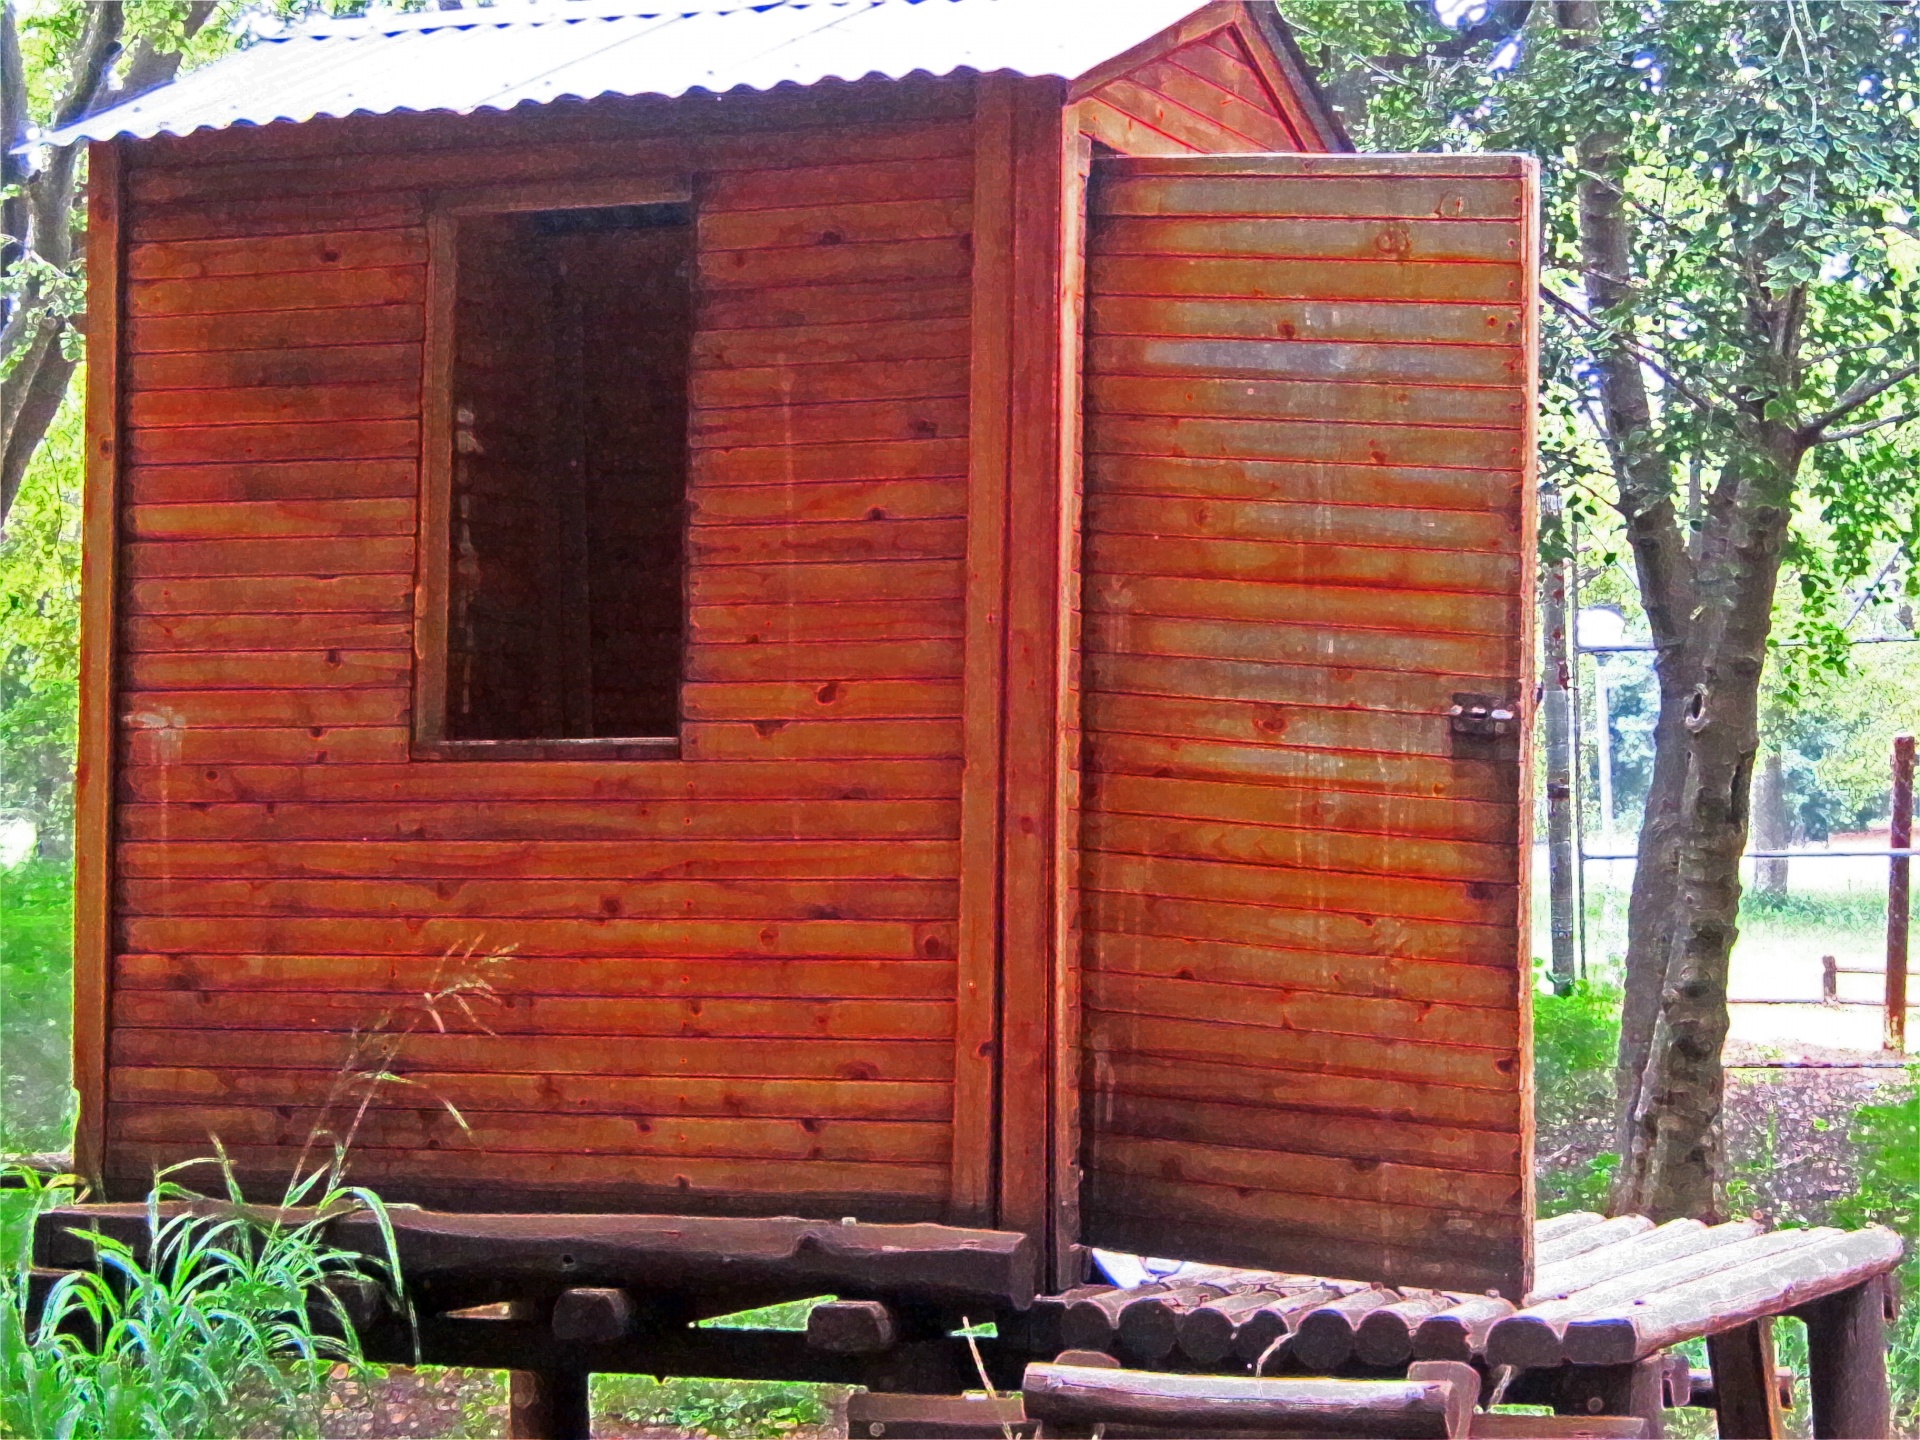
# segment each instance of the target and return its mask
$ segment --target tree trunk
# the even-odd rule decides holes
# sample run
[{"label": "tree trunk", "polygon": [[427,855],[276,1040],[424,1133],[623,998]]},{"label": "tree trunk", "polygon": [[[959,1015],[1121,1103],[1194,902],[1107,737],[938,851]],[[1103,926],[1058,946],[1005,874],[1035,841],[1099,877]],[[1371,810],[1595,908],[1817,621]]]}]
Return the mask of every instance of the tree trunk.
[{"label": "tree trunk", "polygon": [[[1686,770],[1684,751],[1667,738],[1677,733],[1696,680],[1696,660],[1687,640],[1693,615],[1693,571],[1674,501],[1674,476],[1666,456],[1646,441],[1653,428],[1653,406],[1638,359],[1622,345],[1604,351],[1595,368],[1603,429],[1618,488],[1618,505],[1633,552],[1638,586],[1656,648],[1655,666],[1661,697],[1653,768],[1640,835],[1630,902],[1621,1041],[1615,1066],[1619,1153],[1627,1154],[1629,1120],[1639,1106],[1673,934],[1679,846],[1677,825]],[[1579,147],[1582,178],[1577,184],[1579,239],[1590,311],[1600,318],[1630,299],[1625,279],[1632,271],[1632,226],[1618,178],[1625,169],[1622,137],[1603,133],[1585,137]],[[1578,37],[1599,29],[1598,9],[1593,0],[1560,0],[1558,23]]]},{"label": "tree trunk", "polygon": [[1747,843],[1753,773],[1758,750],[1759,687],[1799,451],[1796,439],[1771,427],[1757,427],[1725,540],[1699,583],[1703,604],[1693,617],[1694,649],[1706,658],[1676,731],[1662,729],[1655,750],[1679,747],[1686,758],[1680,805],[1675,821],[1677,847],[1669,954],[1643,1078],[1625,1130],[1627,1140],[1612,1199],[1615,1210],[1644,1213],[1659,1221],[1688,1216],[1717,1220],[1724,1210],[1721,1120],[1724,1084],[1721,1056],[1728,1027],[1728,974],[1741,894],[1739,863]]}]

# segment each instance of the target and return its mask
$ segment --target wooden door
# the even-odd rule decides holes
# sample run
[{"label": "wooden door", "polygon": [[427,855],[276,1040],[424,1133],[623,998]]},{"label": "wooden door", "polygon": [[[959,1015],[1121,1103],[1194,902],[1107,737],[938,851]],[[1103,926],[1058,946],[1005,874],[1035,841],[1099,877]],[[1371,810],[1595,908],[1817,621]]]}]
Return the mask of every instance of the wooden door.
[{"label": "wooden door", "polygon": [[1535,170],[1514,156],[1271,156],[1098,160],[1090,198],[1083,578],[1082,1239],[1142,1253],[1514,1294],[1526,1283],[1531,1215],[1525,729],[1531,701],[1532,418],[1535,359]]}]

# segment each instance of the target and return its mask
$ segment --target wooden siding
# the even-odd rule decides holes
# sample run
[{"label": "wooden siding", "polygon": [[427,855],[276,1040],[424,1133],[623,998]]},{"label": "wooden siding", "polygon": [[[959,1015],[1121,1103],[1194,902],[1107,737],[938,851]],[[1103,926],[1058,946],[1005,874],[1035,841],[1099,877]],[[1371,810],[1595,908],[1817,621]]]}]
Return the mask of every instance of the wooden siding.
[{"label": "wooden siding", "polygon": [[1459,693],[1486,694],[1524,714],[1528,703],[1532,376],[1530,178],[1518,159],[1429,157],[1097,161],[1090,246],[1084,607],[1083,885],[1087,1240],[1143,1252],[1466,1288],[1524,1286],[1529,1222],[1523,736],[1493,742],[1452,735],[1446,712]]},{"label": "wooden siding", "polygon": [[1218,28],[1162,53],[1090,90],[1075,105],[1080,128],[1117,154],[1141,156],[1248,152],[1295,152],[1321,149],[1311,129],[1301,120],[1298,102],[1286,104],[1261,51],[1260,38],[1250,24],[1228,22],[1223,14]]},{"label": "wooden siding", "polygon": [[[402,1063],[417,1086],[391,1092],[356,1140],[354,1174],[391,1194],[483,1207],[618,1206],[940,1218],[948,1212],[952,1145],[973,161],[970,82],[845,88],[840,98],[625,103],[471,119],[398,117],[154,142],[131,173],[123,613],[107,1174],[115,1189],[143,1191],[152,1164],[206,1153],[216,1133],[247,1172],[284,1170],[319,1120],[360,1026],[409,1031]],[[694,344],[688,665],[683,760],[457,762],[410,756],[426,218],[441,191],[517,180],[586,181],[653,170],[695,177],[700,309]],[[447,1033],[419,998],[457,968],[442,957],[498,951],[484,971],[498,1002],[439,1006]]]}]

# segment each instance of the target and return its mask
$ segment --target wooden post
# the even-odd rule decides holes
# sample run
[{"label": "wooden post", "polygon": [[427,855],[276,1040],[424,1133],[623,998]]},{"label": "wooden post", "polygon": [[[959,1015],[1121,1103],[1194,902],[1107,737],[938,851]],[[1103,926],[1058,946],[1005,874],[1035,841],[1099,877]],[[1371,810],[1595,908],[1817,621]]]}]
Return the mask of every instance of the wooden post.
[{"label": "wooden post", "polygon": [[[1905,1053],[1909,922],[1910,918],[1910,857],[1898,854],[1890,860],[1887,936],[1885,1008],[1885,1049]],[[1914,735],[1904,733],[1894,739],[1892,810],[1890,848],[1903,851],[1912,847],[1915,746]]]},{"label": "wooden post", "polygon": [[1718,1435],[1725,1440],[1777,1440],[1785,1434],[1779,1402],[1772,1318],[1763,1318],[1707,1338],[1707,1347],[1713,1379]]},{"label": "wooden post", "polygon": [[1807,1325],[1813,1437],[1817,1440],[1869,1440],[1890,1435],[1891,1408],[1886,1359],[1885,1276],[1877,1277],[1817,1301],[1797,1312]]},{"label": "wooden post", "polygon": [[[1551,960],[1551,978],[1557,992],[1565,993],[1576,979],[1576,908],[1578,855],[1575,834],[1575,797],[1573,785],[1572,666],[1568,643],[1568,559],[1564,556],[1542,568],[1540,629],[1542,657],[1541,710],[1545,742]],[[1564,505],[1557,486],[1550,481],[1542,487],[1543,520],[1564,517]]]},{"label": "wooden post", "polygon": [[591,1440],[590,1376],[584,1371],[510,1371],[509,1440]]},{"label": "wooden post", "polygon": [[1663,1355],[1653,1354],[1631,1364],[1575,1365],[1562,1369],[1552,1383],[1551,1402],[1557,1414],[1575,1416],[1633,1416],[1644,1422],[1644,1435],[1659,1440],[1666,1435],[1664,1418],[1668,1370]]},{"label": "wooden post", "polygon": [[[584,1371],[513,1371],[509,1371],[509,1440],[591,1440],[590,1376]],[[552,1324],[555,1308],[520,1300],[507,1307],[511,1319]]]}]

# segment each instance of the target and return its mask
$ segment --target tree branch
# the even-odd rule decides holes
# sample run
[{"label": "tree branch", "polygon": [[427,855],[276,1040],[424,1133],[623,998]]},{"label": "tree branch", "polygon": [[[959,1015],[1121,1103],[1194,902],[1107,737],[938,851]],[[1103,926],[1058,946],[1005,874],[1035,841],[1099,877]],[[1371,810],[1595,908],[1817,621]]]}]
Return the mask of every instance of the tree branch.
[{"label": "tree branch", "polygon": [[1690,386],[1673,374],[1669,368],[1644,346],[1555,293],[1549,286],[1542,284],[1539,291],[1554,307],[1582,324],[1608,336],[1655,372],[1671,390],[1707,413],[1719,414],[1731,407],[1702,396]]},{"label": "tree branch", "polygon": [[182,21],[181,44],[170,44],[164,48],[150,35],[144,36],[136,43],[119,79],[98,96],[94,109],[103,109],[136,97],[172,80],[177,73],[183,57],[182,44],[196,35],[210,19],[217,7],[217,0],[192,0]]},{"label": "tree branch", "polygon": [[124,6],[119,4],[100,4],[87,7],[88,20],[70,67],[67,89],[51,114],[50,128],[59,129],[84,117],[94,102],[107,78],[111,66],[120,53],[125,19]]},{"label": "tree branch", "polygon": [[[1882,394],[1920,373],[1920,364],[1912,364],[1890,372],[1883,366],[1870,371],[1840,396],[1833,406],[1801,427],[1798,434],[1802,444],[1821,443],[1821,430]],[[1852,433],[1867,433],[1863,428]]]},{"label": "tree branch", "polygon": [[61,351],[60,336],[65,324],[56,322],[46,326],[23,365],[7,383],[7,419],[4,442],[0,444],[0,526],[9,513],[35,449],[59,409],[75,366]]},{"label": "tree branch", "polygon": [[1905,423],[1920,418],[1920,409],[1898,413],[1872,422],[1823,433],[1810,442],[1814,445],[1832,443],[1858,438],[1880,429]]}]

